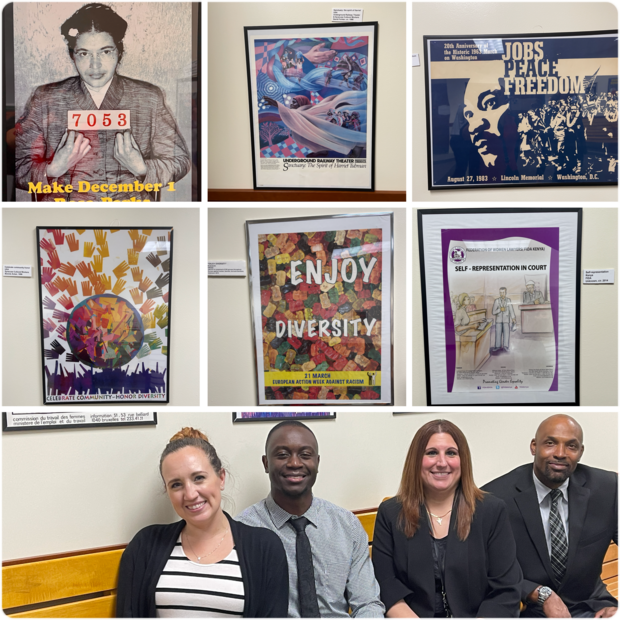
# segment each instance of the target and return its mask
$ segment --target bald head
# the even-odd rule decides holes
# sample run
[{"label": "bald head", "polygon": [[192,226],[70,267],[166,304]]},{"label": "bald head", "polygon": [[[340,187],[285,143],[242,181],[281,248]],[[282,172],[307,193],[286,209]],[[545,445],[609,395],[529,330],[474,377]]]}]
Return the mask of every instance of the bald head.
[{"label": "bald head", "polygon": [[545,419],[538,427],[535,438],[530,443],[531,452],[534,457],[534,472],[538,479],[549,488],[554,489],[562,485],[574,472],[583,454],[584,449],[582,429],[578,422],[568,415],[558,414]]},{"label": "bald head", "polygon": [[579,423],[573,417],[563,414],[557,414],[545,419],[539,426],[535,434],[536,439],[549,433],[549,430],[554,428],[557,426],[566,426],[567,430],[569,427],[578,437],[580,442],[583,443],[583,430]]}]

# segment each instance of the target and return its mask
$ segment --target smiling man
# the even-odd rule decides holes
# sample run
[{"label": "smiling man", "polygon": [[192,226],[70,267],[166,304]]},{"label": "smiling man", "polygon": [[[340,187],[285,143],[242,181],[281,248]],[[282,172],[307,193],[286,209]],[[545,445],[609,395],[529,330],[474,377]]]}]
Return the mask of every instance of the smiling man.
[{"label": "smiling man", "polygon": [[313,497],[312,488],[316,480],[320,459],[316,437],[306,425],[296,421],[285,421],[273,427],[268,436],[262,461],[270,480],[271,492],[267,498],[245,510],[236,519],[251,526],[270,528],[279,535],[284,545],[289,565],[289,617],[383,617],[385,610],[379,598],[379,589],[369,557],[367,537],[359,521],[351,512],[319,498]]},{"label": "smiling man", "polygon": [[541,423],[530,446],[535,463],[521,466],[486,485],[482,488],[506,501],[517,546],[517,557],[524,575],[521,591],[522,602],[526,604],[521,617],[610,617],[616,613],[618,602],[607,590],[600,577],[603,559],[611,541],[618,542],[618,482],[616,473],[590,467],[579,463],[584,452],[583,433],[579,424],[568,415],[553,415]]}]

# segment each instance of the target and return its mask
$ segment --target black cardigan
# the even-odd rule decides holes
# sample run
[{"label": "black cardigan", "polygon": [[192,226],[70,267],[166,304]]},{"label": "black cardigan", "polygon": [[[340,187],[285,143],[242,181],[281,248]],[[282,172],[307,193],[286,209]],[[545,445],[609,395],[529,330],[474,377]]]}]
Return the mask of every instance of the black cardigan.
[{"label": "black cardigan", "polygon": [[[245,594],[243,617],[286,617],[288,609],[288,568],[286,556],[281,540],[275,533],[264,528],[251,527],[236,521],[226,513],[239,559]],[[185,524],[183,520],[169,525],[151,525],[141,530],[128,545],[121,558],[118,586],[116,616],[121,617],[156,618],[155,594],[156,586],[172,550]]]},{"label": "black cardigan", "polygon": [[[445,586],[448,601],[453,617],[519,617],[519,587],[522,576],[516,557],[516,549],[504,502],[490,495],[485,495],[484,499],[477,503],[468,538],[464,541],[459,541],[455,527],[456,519],[452,519],[447,540],[445,567]],[[407,538],[398,525],[401,505],[395,497],[380,504],[375,527],[372,556],[376,577],[381,589],[381,598],[387,611],[402,598],[419,617],[433,617],[435,600],[432,542],[425,510],[421,511],[420,527],[413,537]]]}]

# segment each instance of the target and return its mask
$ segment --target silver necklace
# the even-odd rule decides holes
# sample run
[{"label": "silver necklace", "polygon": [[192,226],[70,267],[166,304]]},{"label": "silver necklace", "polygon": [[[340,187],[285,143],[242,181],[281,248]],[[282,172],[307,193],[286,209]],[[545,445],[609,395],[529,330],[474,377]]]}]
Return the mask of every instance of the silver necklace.
[{"label": "silver necklace", "polygon": [[205,555],[199,556],[194,550],[190,540],[189,540],[185,534],[185,540],[188,544],[192,552],[195,556],[199,563],[203,558],[207,558],[213,554],[222,544],[227,535],[230,530],[227,528],[224,534],[219,542],[215,548],[211,551]]}]

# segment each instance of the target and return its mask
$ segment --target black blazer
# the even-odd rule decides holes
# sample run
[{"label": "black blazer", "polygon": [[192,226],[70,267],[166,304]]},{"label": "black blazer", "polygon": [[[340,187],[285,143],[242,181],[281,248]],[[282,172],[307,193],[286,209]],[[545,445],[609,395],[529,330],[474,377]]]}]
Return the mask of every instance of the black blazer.
[{"label": "black blazer", "polygon": [[[464,541],[458,540],[453,517],[448,535],[445,564],[445,588],[450,608],[454,617],[519,617],[519,588],[521,573],[516,560],[516,549],[504,503],[489,494],[477,504],[468,538]],[[425,510],[421,512],[420,528],[409,540],[397,525],[401,506],[395,497],[380,504],[373,539],[372,558],[383,601],[387,610],[402,598],[419,617],[434,617],[435,589],[432,542]]]},{"label": "black blazer", "polygon": [[522,601],[539,585],[548,586],[558,593],[571,612],[576,607],[597,611],[605,607],[618,605],[617,600],[609,594],[600,578],[602,563],[610,542],[618,540],[618,477],[616,473],[579,464],[571,477],[568,489],[569,519],[569,548],[566,574],[560,585],[556,582],[550,562],[533,476],[533,465],[524,465],[485,485],[483,489],[501,498],[506,502],[514,535],[517,543],[517,557],[524,575],[521,594]]},{"label": "black blazer", "polygon": [[[288,611],[288,566],[283,544],[275,533],[265,528],[251,527],[236,521],[225,513],[230,525],[240,563],[245,596],[243,617],[257,618],[268,617],[285,618]],[[184,520],[168,525],[151,525],[141,530],[128,545],[121,558],[118,583],[116,617],[156,618],[155,591],[158,581],[185,522]]]}]

